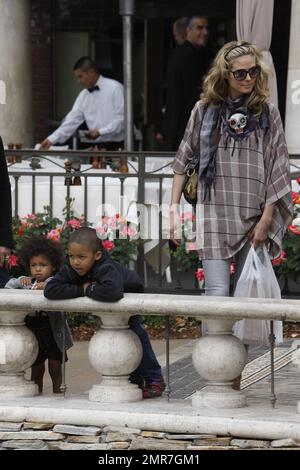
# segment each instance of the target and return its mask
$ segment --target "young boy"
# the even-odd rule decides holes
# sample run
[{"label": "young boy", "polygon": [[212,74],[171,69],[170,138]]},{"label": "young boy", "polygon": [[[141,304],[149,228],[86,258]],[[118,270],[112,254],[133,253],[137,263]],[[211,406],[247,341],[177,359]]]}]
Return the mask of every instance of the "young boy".
[{"label": "young boy", "polygon": [[[44,294],[48,299],[67,299],[86,296],[99,301],[111,302],[120,300],[126,292],[143,292],[144,288],[142,282],[137,274],[110,258],[109,254],[103,249],[95,229],[84,227],[73,232],[70,236],[68,247],[68,260],[56,275],[47,283]],[[136,383],[143,391],[143,398],[154,398],[162,395],[165,385],[160,366],[153,351],[148,335],[141,325],[141,317],[137,315],[130,318],[129,324],[132,329],[140,338],[143,349],[143,355],[141,363],[131,375],[130,379],[132,383]]]}]

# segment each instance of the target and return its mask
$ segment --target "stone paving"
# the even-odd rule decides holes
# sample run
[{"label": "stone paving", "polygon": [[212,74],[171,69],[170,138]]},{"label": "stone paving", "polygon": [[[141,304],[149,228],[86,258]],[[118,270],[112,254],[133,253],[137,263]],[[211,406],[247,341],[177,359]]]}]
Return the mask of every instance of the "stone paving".
[{"label": "stone paving", "polygon": [[[67,365],[68,391],[66,398],[54,396],[50,391],[41,396],[24,399],[6,400],[5,406],[0,407],[0,449],[14,449],[111,450],[115,449],[124,450],[144,449],[155,450],[228,450],[251,449],[300,449],[299,414],[296,413],[296,405],[300,396],[300,357],[298,352],[295,360],[275,373],[276,410],[272,408],[270,400],[270,375],[246,388],[247,407],[234,410],[200,410],[196,414],[190,406],[190,395],[204,384],[193,367],[191,353],[196,340],[180,341],[178,346],[173,339],[171,345],[171,365],[170,369],[171,389],[170,402],[166,405],[167,397],[128,405],[124,404],[111,404],[107,412],[107,406],[86,401],[86,395],[91,383],[96,383],[99,375],[88,365],[87,344],[78,344],[70,350],[69,361]],[[165,341],[154,341],[154,348],[161,363],[165,365],[164,355]],[[248,362],[252,361],[259,356],[266,353],[266,349],[250,350]],[[277,349],[287,350],[291,349],[291,339]],[[1,422],[7,413],[11,414],[10,423]],[[268,426],[268,431],[261,432],[262,426]],[[76,411],[76,420],[70,418]],[[100,428],[93,434],[96,424]],[[185,399],[179,406],[178,399]],[[58,423],[55,427],[46,423]],[[157,424],[158,417],[161,424]]]},{"label": "stone paving", "polygon": [[[205,384],[204,380],[197,373],[193,365],[191,355],[189,355],[175,362],[171,363],[170,370],[170,397],[174,399],[184,399],[192,395],[197,390],[201,389]],[[257,387],[262,390],[265,395],[269,397],[270,393],[270,378],[269,376],[246,389],[250,391],[250,392]],[[290,370],[288,366],[287,367],[275,373],[275,388],[278,388],[282,380],[286,383],[287,376],[290,376]],[[254,348],[249,351],[247,363],[251,363],[255,359],[265,354],[269,350],[266,348]],[[292,340],[286,339],[278,349],[287,349],[291,347]],[[166,377],[166,367],[162,370]],[[292,376],[290,382],[294,381]],[[294,387],[291,383],[292,390]],[[284,388],[281,384],[281,389]],[[299,374],[299,381],[300,379],[300,372]],[[298,401],[299,399],[299,392],[298,394]],[[295,389],[295,394],[297,393]]]},{"label": "stone paving", "polygon": [[0,450],[95,450],[99,451],[124,450],[164,450],[173,451],[188,450],[192,451],[215,450],[236,450],[251,449],[270,450],[279,448],[284,449],[292,448],[300,450],[300,442],[293,439],[268,440],[256,439],[241,439],[229,437],[221,437],[211,434],[180,434],[152,431],[142,431],[141,429],[118,426],[107,426],[101,427],[95,426],[54,425],[50,424],[25,422],[21,423],[12,423],[0,422]]}]

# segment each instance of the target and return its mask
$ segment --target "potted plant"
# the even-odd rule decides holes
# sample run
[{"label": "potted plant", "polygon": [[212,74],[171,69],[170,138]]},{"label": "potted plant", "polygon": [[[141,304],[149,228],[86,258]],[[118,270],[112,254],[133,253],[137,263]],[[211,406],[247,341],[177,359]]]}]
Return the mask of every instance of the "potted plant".
[{"label": "potted plant", "polygon": [[112,216],[103,216],[96,226],[97,235],[102,241],[103,246],[110,254],[113,259],[125,265],[129,266],[131,262],[136,261],[138,253],[138,247],[142,240],[141,239],[138,232],[137,225],[129,221],[118,213]]},{"label": "potted plant", "polygon": [[[283,241],[283,250],[280,256],[272,261],[273,265],[283,290],[289,293],[296,293],[300,294],[300,194],[296,192],[292,192],[292,199],[294,206],[294,218],[285,235]],[[296,181],[300,184],[300,178]]]}]

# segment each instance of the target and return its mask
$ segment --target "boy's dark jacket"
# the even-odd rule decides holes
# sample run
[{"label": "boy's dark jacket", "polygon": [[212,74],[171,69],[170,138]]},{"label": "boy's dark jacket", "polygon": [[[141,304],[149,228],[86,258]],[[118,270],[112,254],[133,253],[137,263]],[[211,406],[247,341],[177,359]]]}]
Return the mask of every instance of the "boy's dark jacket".
[{"label": "boy's dark jacket", "polygon": [[[95,263],[87,275],[80,277],[70,265],[68,260],[56,275],[48,282],[44,291],[45,297],[52,300],[65,299],[80,297],[85,295],[95,300],[109,302],[117,301],[122,298],[125,292],[143,292],[144,288],[142,281],[136,272],[130,270],[116,261],[112,260],[107,252],[103,250],[101,259]],[[87,288],[84,294],[83,284],[88,281],[92,284]]]}]

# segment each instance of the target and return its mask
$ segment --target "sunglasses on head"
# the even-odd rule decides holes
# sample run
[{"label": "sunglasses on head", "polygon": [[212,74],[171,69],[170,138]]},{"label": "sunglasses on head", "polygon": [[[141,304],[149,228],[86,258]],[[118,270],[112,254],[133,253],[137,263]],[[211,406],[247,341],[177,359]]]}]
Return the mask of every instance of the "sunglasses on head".
[{"label": "sunglasses on head", "polygon": [[245,69],[239,69],[231,72],[236,80],[239,81],[245,80],[248,74],[250,74],[249,75],[251,79],[255,78],[259,75],[261,70],[260,66],[254,66],[247,70]]}]

